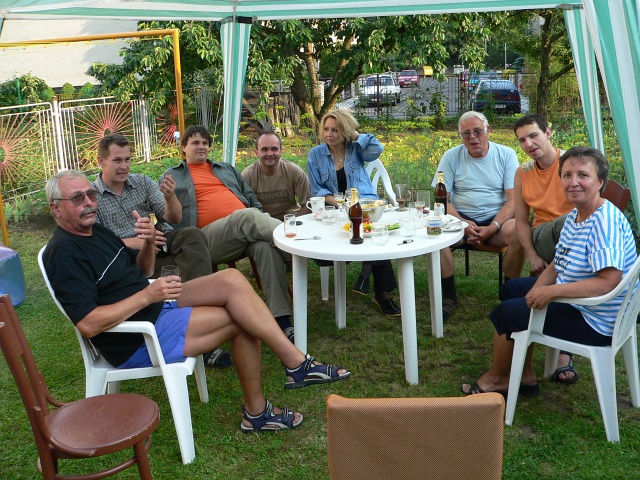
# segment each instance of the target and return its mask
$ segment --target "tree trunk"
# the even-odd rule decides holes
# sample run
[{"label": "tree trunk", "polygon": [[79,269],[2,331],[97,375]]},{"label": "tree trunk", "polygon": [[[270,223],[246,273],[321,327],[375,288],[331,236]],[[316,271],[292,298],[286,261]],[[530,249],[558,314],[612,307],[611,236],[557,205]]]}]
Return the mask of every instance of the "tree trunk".
[{"label": "tree trunk", "polygon": [[537,87],[537,95],[536,113],[548,118],[550,99],[550,91],[553,80],[551,72],[551,61],[554,46],[553,41],[554,15],[552,10],[546,10],[540,13],[544,21],[541,31],[540,69]]}]

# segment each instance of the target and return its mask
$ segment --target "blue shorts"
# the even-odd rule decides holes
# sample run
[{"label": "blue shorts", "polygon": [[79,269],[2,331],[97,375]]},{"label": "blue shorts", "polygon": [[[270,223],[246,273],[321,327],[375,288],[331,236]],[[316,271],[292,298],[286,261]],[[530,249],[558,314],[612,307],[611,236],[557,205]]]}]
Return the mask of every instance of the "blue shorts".
[{"label": "blue shorts", "polygon": [[[177,307],[177,302],[164,302],[162,309],[155,323],[155,328],[164,358],[166,363],[170,363],[183,362],[186,358],[184,355],[184,348],[187,330],[192,308],[190,307],[181,308]],[[117,367],[119,368],[127,368],[148,367],[152,365],[145,342],[137,350],[127,361]]]}]

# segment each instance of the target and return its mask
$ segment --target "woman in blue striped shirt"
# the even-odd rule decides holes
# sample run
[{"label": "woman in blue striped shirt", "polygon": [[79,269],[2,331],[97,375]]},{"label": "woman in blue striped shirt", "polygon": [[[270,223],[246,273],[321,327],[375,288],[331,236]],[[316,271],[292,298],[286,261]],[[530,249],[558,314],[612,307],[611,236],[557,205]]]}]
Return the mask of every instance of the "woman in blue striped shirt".
[{"label": "woman in blue striped shirt", "polygon": [[[511,332],[527,330],[531,308],[539,309],[548,305],[547,318],[543,332],[548,335],[580,343],[599,346],[610,345],[616,315],[626,291],[609,302],[594,306],[573,305],[553,302],[557,297],[592,297],[606,294],[615,288],[637,258],[634,239],[631,228],[623,213],[600,195],[604,190],[608,179],[608,162],[600,151],[586,147],[574,147],[564,152],[559,161],[559,170],[563,190],[567,198],[575,207],[568,215],[558,243],[554,260],[538,278],[533,277],[513,279],[503,285],[500,294],[502,302],[489,316],[495,327],[492,364],[489,370],[472,385],[466,384],[461,387],[466,395],[494,391],[507,395],[513,345],[510,339]],[[523,371],[520,393],[529,396],[536,395],[541,391],[531,364],[532,350],[531,346]]]}]

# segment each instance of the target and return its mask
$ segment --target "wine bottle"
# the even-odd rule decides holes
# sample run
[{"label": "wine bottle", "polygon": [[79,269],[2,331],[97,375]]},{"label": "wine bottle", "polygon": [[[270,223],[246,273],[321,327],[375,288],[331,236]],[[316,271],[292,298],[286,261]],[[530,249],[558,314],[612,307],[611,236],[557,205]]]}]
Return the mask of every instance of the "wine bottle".
[{"label": "wine bottle", "polygon": [[352,226],[350,236],[350,244],[362,244],[364,240],[363,235],[363,214],[359,199],[359,190],[356,188],[351,188],[351,205],[348,213]]},{"label": "wine bottle", "polygon": [[444,174],[441,170],[438,173],[438,178],[434,193],[434,211],[435,215],[446,215],[447,211],[447,191],[444,182]]}]

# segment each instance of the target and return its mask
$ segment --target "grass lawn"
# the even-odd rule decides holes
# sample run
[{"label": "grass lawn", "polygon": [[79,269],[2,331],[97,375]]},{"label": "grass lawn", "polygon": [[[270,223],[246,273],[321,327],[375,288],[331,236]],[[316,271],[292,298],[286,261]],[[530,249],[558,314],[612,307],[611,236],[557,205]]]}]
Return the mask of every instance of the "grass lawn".
[{"label": "grass lawn", "polygon": [[[328,479],[326,443],[325,398],[330,392],[349,397],[378,397],[459,396],[461,384],[473,381],[489,367],[493,328],[487,316],[497,301],[497,255],[472,253],[471,276],[464,277],[463,252],[456,251],[456,281],[461,307],[445,325],[443,339],[431,337],[425,262],[417,258],[415,268],[418,322],[419,384],[411,387],[405,380],[400,320],[383,317],[374,307],[370,298],[347,293],[347,328],[340,331],[335,327],[333,299],[322,303],[320,296],[319,268],[309,265],[309,352],[319,359],[348,367],[354,374],[348,381],[284,392],[284,373],[278,360],[267,348],[263,352],[263,388],[275,405],[289,406],[304,413],[305,423],[296,431],[244,436],[240,430],[242,397],[234,369],[207,372],[210,404],[200,404],[194,379],[189,379],[196,457],[191,465],[182,465],[171,414],[161,378],[124,383],[122,391],[146,394],[159,404],[162,418],[149,455],[153,476],[159,479]],[[613,479],[640,478],[640,410],[631,408],[624,370],[619,359],[617,385],[621,443],[607,443],[589,361],[578,356],[574,361],[582,379],[574,386],[564,386],[541,378],[542,394],[534,399],[519,399],[513,426],[505,428],[503,477],[507,479]],[[10,246],[19,252],[26,272],[27,298],[17,309],[36,358],[54,396],[62,400],[80,399],[84,393],[84,369],[74,330],[51,301],[37,265],[37,252],[49,239],[54,223],[48,216],[10,226]],[[2,359],[0,363],[0,425],[1,431],[0,477],[10,479],[37,478],[35,445],[17,389]],[[83,462],[62,462],[63,471],[85,472]],[[359,274],[359,263],[347,268],[347,282],[350,287]],[[537,350],[534,363],[540,374],[543,368],[542,348]],[[460,472],[460,478],[474,478],[473,472]],[[115,478],[136,478],[135,471]],[[241,270],[248,271],[248,263],[240,263]]]}]

